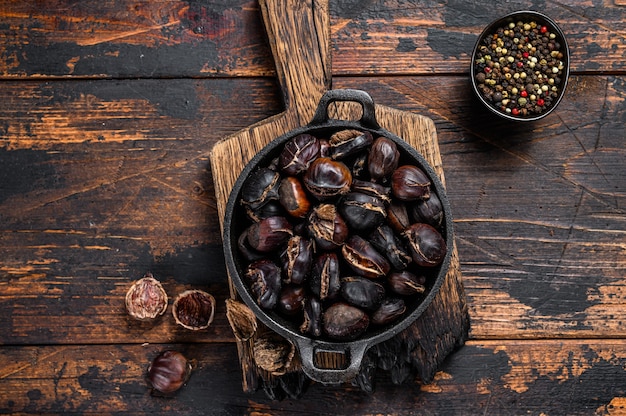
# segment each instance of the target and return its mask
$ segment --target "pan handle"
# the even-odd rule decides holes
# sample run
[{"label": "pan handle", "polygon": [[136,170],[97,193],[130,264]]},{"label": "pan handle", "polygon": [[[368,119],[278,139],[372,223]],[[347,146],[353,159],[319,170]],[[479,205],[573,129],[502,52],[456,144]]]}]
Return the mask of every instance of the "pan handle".
[{"label": "pan handle", "polygon": [[[302,364],[302,369],[307,376],[313,380],[325,384],[340,384],[351,381],[358,375],[364,355],[368,347],[368,343],[359,341],[342,344],[336,344],[320,342],[304,338],[296,338],[295,341],[299,351]],[[318,367],[315,363],[315,357],[317,353],[332,353],[345,355],[348,365],[346,368],[339,369],[323,368]]]},{"label": "pan handle", "polygon": [[362,106],[363,113],[358,123],[365,128],[379,129],[380,127],[376,119],[374,102],[371,96],[365,91],[353,89],[335,89],[326,91],[320,100],[316,111],[309,125],[310,126],[327,124],[330,120],[328,113],[328,109],[331,104],[335,102],[342,101],[356,102]]}]

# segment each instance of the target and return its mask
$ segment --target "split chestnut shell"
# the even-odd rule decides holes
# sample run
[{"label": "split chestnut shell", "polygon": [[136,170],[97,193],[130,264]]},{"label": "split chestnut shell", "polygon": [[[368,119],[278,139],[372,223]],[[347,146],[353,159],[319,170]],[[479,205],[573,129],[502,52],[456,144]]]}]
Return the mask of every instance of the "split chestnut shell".
[{"label": "split chestnut shell", "polygon": [[172,311],[176,323],[190,330],[199,330],[207,328],[213,321],[215,309],[215,298],[210,294],[201,290],[195,290],[187,290],[178,295],[173,304]]},{"label": "split chestnut shell", "polygon": [[138,320],[145,321],[154,320],[166,311],[168,303],[168,297],[160,282],[154,278],[152,274],[148,272],[140,279],[134,282],[127,292],[125,299],[126,310],[130,316]]}]

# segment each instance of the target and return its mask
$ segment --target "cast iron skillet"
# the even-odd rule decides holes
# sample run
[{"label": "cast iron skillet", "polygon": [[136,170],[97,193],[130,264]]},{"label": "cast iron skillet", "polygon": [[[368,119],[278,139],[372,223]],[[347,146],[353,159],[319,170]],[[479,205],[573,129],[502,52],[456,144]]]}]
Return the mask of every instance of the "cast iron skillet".
[{"label": "cast iron skillet", "polygon": [[[299,352],[304,373],[313,380],[326,384],[337,384],[350,381],[358,374],[363,357],[367,349],[396,335],[413,323],[427,308],[441,287],[449,267],[453,243],[453,229],[449,203],[443,185],[432,168],[421,154],[403,140],[379,126],[375,114],[375,107],[372,98],[365,91],[346,89],[328,90],[320,100],[315,115],[309,124],[286,133],[271,142],[252,158],[240,174],[230,194],[226,209],[223,240],[226,263],[231,279],[244,302],[266,326],[295,344]],[[427,294],[412,304],[407,304],[407,311],[403,318],[387,326],[370,329],[357,340],[348,342],[337,342],[322,338],[312,338],[299,333],[298,325],[285,319],[273,312],[262,309],[256,302],[243,278],[245,271],[245,262],[240,257],[237,247],[237,239],[247,225],[246,216],[239,202],[241,189],[247,177],[257,166],[265,166],[278,155],[287,141],[300,134],[307,133],[320,137],[328,136],[336,131],[351,128],[370,131],[374,137],[383,136],[395,142],[401,154],[400,165],[410,163],[422,168],[430,179],[435,192],[440,198],[444,212],[443,236],[449,249],[441,265],[433,270],[433,275],[429,277]],[[355,121],[331,119],[328,114],[329,105],[338,101],[356,102],[362,106],[363,112],[361,119]],[[346,368],[338,369],[319,368],[315,363],[315,355],[321,352],[345,354],[347,364]]]}]

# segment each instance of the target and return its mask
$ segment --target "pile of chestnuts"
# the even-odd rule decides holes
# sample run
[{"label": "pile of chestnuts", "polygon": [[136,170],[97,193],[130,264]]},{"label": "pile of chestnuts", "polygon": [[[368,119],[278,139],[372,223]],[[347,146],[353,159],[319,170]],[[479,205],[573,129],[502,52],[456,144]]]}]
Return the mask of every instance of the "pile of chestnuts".
[{"label": "pile of chestnuts", "polygon": [[444,214],[442,204],[427,174],[408,155],[402,155],[395,142],[387,137],[375,137],[367,130],[345,129],[326,134],[300,134],[286,141],[271,161],[254,169],[243,183],[238,198],[240,212],[245,212],[248,221],[237,236],[238,257],[244,263],[242,279],[261,308],[278,314],[295,325],[302,334],[315,338],[323,337],[338,341],[357,340],[370,327],[384,328],[408,313],[422,300],[448,251],[444,237]]}]

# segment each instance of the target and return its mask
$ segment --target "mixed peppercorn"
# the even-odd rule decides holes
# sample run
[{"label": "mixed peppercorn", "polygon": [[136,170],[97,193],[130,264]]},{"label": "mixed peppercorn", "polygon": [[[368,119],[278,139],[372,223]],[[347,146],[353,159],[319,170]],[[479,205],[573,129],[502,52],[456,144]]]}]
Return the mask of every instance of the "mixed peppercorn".
[{"label": "mixed peppercorn", "polygon": [[535,117],[549,110],[557,101],[562,92],[566,67],[563,60],[565,55],[563,49],[564,43],[553,28],[533,21],[526,22],[519,21],[505,24],[483,38],[478,45],[473,63],[476,87],[486,102],[502,113],[519,118]]}]

